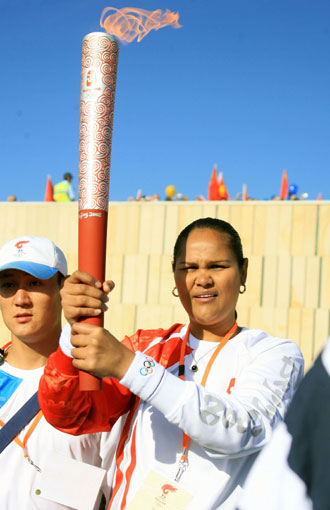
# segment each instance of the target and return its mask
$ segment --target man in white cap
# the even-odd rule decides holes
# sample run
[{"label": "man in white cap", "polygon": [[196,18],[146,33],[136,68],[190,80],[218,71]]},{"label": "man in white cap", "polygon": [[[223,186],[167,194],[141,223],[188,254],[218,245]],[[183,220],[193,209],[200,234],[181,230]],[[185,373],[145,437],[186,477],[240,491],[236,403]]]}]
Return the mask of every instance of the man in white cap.
[{"label": "man in white cap", "polygon": [[[0,250],[0,306],[3,320],[11,334],[11,340],[5,345],[0,341],[0,448],[0,470],[1,474],[0,509],[13,510],[87,508],[98,508],[100,496],[99,489],[103,480],[102,490],[108,495],[106,478],[103,482],[105,470],[96,467],[102,465],[101,453],[107,434],[97,433],[75,437],[56,430],[47,423],[39,409],[36,394],[40,378],[49,355],[57,349],[61,328],[61,306],[60,289],[67,273],[67,264],[63,252],[51,241],[44,238],[23,236],[6,243]],[[83,483],[82,478],[88,479],[88,483]]]}]

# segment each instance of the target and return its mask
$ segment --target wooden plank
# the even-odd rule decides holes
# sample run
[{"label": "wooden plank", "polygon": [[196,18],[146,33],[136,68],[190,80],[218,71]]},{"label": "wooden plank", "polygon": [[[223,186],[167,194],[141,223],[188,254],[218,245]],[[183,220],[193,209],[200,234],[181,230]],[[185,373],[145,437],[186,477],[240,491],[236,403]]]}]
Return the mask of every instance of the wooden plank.
[{"label": "wooden plank", "polygon": [[277,276],[277,280],[276,299],[275,304],[277,308],[288,308],[290,305],[290,299],[291,287],[290,283],[291,277],[291,257],[287,254],[278,256]]},{"label": "wooden plank", "polygon": [[113,254],[111,255],[107,255],[106,260],[106,279],[110,279],[114,281],[115,287],[110,295],[110,302],[109,306],[112,306],[114,304],[118,304],[122,302],[123,282],[123,255],[119,254]]},{"label": "wooden plank", "polygon": [[105,321],[104,319],[105,328],[109,330],[118,340],[122,340],[126,334],[128,336],[133,335],[136,330],[135,317],[136,319],[136,305],[132,304],[113,304],[105,315]]},{"label": "wooden plank", "polygon": [[187,225],[203,216],[203,207],[201,202],[196,202],[191,204],[189,203],[181,203],[179,206],[179,212],[178,221],[179,231],[183,230]]},{"label": "wooden plank", "polygon": [[254,222],[254,218],[255,206],[247,202],[239,202],[236,204],[231,204],[231,220],[230,222],[240,236],[243,248],[243,253],[249,256],[253,251],[253,240]]},{"label": "wooden plank", "polygon": [[318,239],[317,254],[321,256],[330,256],[330,205],[327,203],[320,203],[319,208],[318,234]]},{"label": "wooden plank", "polygon": [[262,308],[259,306],[254,306],[250,308],[249,320],[249,324],[248,327],[252,329],[263,329]]},{"label": "wooden plank", "polygon": [[139,239],[138,252],[148,254],[162,254],[163,249],[165,218],[165,209],[164,204],[154,202],[146,203],[140,203],[140,218]]},{"label": "wooden plank", "polygon": [[217,211],[216,216],[217,218],[228,222],[231,223],[231,203],[226,201],[218,201],[220,202],[216,202],[217,206]]},{"label": "wooden plank", "polygon": [[271,335],[275,335],[274,318],[274,309],[271,307],[253,307],[250,311],[250,327],[254,329],[260,329],[265,331]]},{"label": "wooden plank", "polygon": [[324,256],[321,260],[321,267],[320,290],[320,305],[319,303],[320,308],[330,308],[330,287],[329,283],[330,279],[330,256]]},{"label": "wooden plank", "polygon": [[319,294],[320,268],[320,257],[316,256],[306,256],[305,281],[305,296],[304,303],[307,308],[318,308]]},{"label": "wooden plank", "polygon": [[137,329],[154,329],[161,328],[166,329],[170,327],[173,323],[173,306],[145,305],[137,305],[137,314],[136,321]]},{"label": "wooden plank", "polygon": [[107,254],[125,254],[126,234],[126,207],[124,210],[121,204],[115,203],[110,203],[108,211],[108,221],[107,244]]},{"label": "wooden plank", "polygon": [[316,235],[317,213],[317,205],[314,205],[306,203],[294,203],[292,219],[292,238],[291,251],[292,255],[315,255],[316,251]]},{"label": "wooden plank", "polygon": [[[47,203],[41,208],[37,208],[39,216],[43,218],[40,224],[41,229],[39,231],[37,235],[48,237],[52,239],[63,250],[66,255],[78,254],[78,206],[76,202],[68,203],[50,203],[50,208]],[[30,218],[32,223],[32,218]]]},{"label": "wooden plank", "polygon": [[313,362],[313,354],[314,332],[314,318],[315,310],[310,308],[303,308],[302,311],[301,321],[300,344],[299,344],[304,357],[305,363],[305,370],[308,370],[311,366]]},{"label": "wooden plank", "polygon": [[271,202],[266,208],[266,221],[265,238],[264,253],[266,256],[270,255],[274,255],[278,253],[279,226],[279,215],[280,205],[275,204],[275,202]]},{"label": "wooden plank", "polygon": [[149,256],[149,265],[146,302],[150,305],[159,305],[160,291],[161,274],[162,266],[162,256],[154,254]]},{"label": "wooden plank", "polygon": [[[78,269],[78,254],[76,253],[70,253],[68,254],[66,250],[61,250],[65,253],[68,267],[68,274],[71,274]],[[59,247],[62,249],[62,246]]]},{"label": "wooden plank", "polygon": [[276,253],[280,255],[284,255],[285,254],[289,255],[291,252],[292,226],[292,215],[293,209],[291,204],[286,205],[285,201],[279,208],[278,238],[277,241],[277,249]]},{"label": "wooden plank", "polygon": [[287,338],[288,336],[288,307],[278,307],[273,310],[274,316],[274,335],[281,338]]},{"label": "wooden plank", "polygon": [[262,306],[269,307],[274,307],[276,300],[277,285],[278,277],[278,260],[277,256],[273,255],[267,255],[264,259],[263,287],[262,292]]},{"label": "wooden plank", "polygon": [[315,332],[314,336],[313,357],[314,361],[318,356],[323,348],[329,336],[330,330],[330,314],[329,309],[320,309],[320,308],[315,311]]},{"label": "wooden plank", "polygon": [[291,292],[290,307],[304,307],[305,297],[305,281],[306,259],[304,256],[293,256],[292,259],[292,267],[291,288]]},{"label": "wooden plank", "polygon": [[168,254],[172,257],[174,245],[176,240],[179,233],[179,224],[178,226],[179,218],[179,207],[177,203],[173,202],[173,203],[170,202],[166,204],[165,223],[163,253]]},{"label": "wooden plank", "polygon": [[202,206],[202,216],[200,217],[207,217],[216,218],[217,216],[217,206],[215,202],[207,201],[203,202],[201,202]]},{"label": "wooden plank", "polygon": [[147,293],[148,269],[148,262],[149,264],[148,256],[143,254],[138,254],[136,255],[125,255],[124,257],[122,293],[122,302],[126,304],[145,304]]},{"label": "wooden plank", "polygon": [[118,203],[111,204],[109,208],[108,222],[107,253],[132,254],[137,253],[139,244],[140,219],[141,209],[141,204],[138,202],[129,202],[124,204]]},{"label": "wooden plank", "polygon": [[252,248],[252,253],[250,254],[261,256],[265,255],[265,241],[266,229],[268,229],[268,225],[266,226],[267,207],[269,207],[266,202],[262,202],[255,205],[254,220],[254,232]]},{"label": "wooden plank", "polygon": [[288,338],[294,340],[300,347],[301,320],[302,312],[302,308],[289,308],[288,313]]},{"label": "wooden plank", "polygon": [[129,203],[127,209],[126,224],[123,226],[126,231],[126,241],[124,249],[124,254],[133,254],[138,252],[138,247],[140,227],[141,205],[140,203]]},{"label": "wooden plank", "polygon": [[164,329],[168,329],[173,323],[174,325],[173,310],[173,306],[171,305],[163,305],[159,306],[159,326],[157,327],[163,327]]}]

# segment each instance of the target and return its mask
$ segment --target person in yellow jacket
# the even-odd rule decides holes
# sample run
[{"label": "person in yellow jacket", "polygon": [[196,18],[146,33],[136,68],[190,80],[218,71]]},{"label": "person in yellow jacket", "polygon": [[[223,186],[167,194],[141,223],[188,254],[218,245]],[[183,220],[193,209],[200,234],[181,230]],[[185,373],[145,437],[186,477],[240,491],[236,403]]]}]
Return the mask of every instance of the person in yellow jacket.
[{"label": "person in yellow jacket", "polygon": [[59,202],[74,201],[75,197],[74,195],[74,191],[71,182],[73,177],[72,174],[68,172],[64,174],[63,178],[64,180],[56,184],[55,183],[53,197],[54,201]]}]

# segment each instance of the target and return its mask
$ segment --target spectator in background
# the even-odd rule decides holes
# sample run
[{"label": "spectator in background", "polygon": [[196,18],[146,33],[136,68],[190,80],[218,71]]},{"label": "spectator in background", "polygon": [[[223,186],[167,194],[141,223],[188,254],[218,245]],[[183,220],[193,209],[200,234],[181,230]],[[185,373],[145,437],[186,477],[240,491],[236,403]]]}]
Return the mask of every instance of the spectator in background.
[{"label": "spectator in background", "polygon": [[63,177],[63,181],[60,182],[54,185],[54,193],[53,197],[55,202],[61,202],[74,201],[75,197],[73,188],[71,182],[73,178],[72,174],[68,172],[66,173],[65,173]]},{"label": "spectator in background", "polygon": [[303,380],[297,391],[290,406],[284,422],[279,424],[270,442],[257,460],[248,478],[238,506],[239,510],[328,510],[330,506],[330,487],[328,479],[330,451],[329,431],[330,417],[330,338],[323,351]]},{"label": "spectator in background", "polygon": [[17,197],[14,195],[9,195],[7,199],[8,202],[13,202],[17,201]]}]

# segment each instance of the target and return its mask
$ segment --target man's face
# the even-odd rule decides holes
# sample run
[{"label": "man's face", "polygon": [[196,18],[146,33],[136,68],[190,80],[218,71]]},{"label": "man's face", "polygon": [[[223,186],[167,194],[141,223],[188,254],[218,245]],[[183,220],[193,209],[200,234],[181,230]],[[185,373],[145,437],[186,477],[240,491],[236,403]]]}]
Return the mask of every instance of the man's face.
[{"label": "man's face", "polygon": [[41,280],[31,275],[20,270],[11,269],[0,272],[0,306],[4,322],[13,335],[26,343],[32,344],[44,341],[61,325],[61,312],[60,285],[58,281],[58,274],[47,280]]}]

